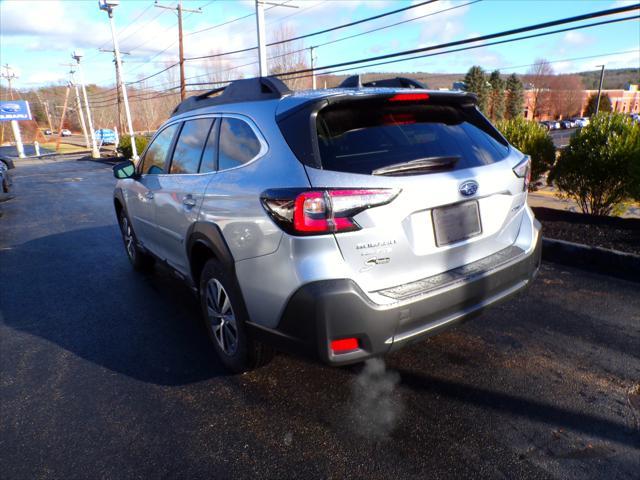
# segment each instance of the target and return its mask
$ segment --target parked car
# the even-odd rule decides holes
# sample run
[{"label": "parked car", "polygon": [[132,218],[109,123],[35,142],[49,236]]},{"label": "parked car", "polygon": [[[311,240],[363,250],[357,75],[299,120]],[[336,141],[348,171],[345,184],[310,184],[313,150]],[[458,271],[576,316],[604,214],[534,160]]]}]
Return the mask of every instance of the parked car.
[{"label": "parked car", "polygon": [[218,356],[231,371],[240,372],[266,363],[275,348],[308,354],[330,365],[342,365],[389,353],[475,315],[492,303],[506,299],[530,283],[540,264],[541,229],[527,203],[531,159],[512,146],[475,107],[476,97],[465,92],[398,88],[388,81],[385,88],[355,87],[292,92],[277,78],[257,78],[234,81],[228,87],[184,100],[155,134],[138,164],[128,161],[115,166],[114,204],[128,258],[135,269],[148,269],[156,260],[166,264],[198,294],[204,322]]},{"label": "parked car", "polygon": [[547,130],[550,130],[551,128],[550,122],[546,121],[540,121],[539,124],[541,126]]},{"label": "parked car", "polygon": [[70,130],[66,129],[62,129],[61,132],[61,136],[65,137],[70,136],[72,136],[72,132]]},{"label": "parked car", "polygon": [[12,184],[11,180],[11,176],[9,170],[15,168],[14,163],[12,159],[3,155],[4,156],[0,156],[0,192],[4,193],[8,193]]},{"label": "parked car", "polygon": [[578,128],[582,128],[588,125],[588,119],[585,117],[580,117],[576,119],[576,125]]},{"label": "parked car", "polygon": [[574,128],[574,122],[569,119],[564,119],[560,121],[560,125],[562,129],[569,129]]},{"label": "parked car", "polygon": [[96,137],[97,142],[103,145],[106,145],[110,144],[115,145],[116,141],[116,135],[114,130],[108,129],[99,129],[95,131]]},{"label": "parked car", "polygon": [[46,136],[52,135],[53,132],[49,129],[45,129],[43,133],[45,134],[43,135],[48,135]]}]

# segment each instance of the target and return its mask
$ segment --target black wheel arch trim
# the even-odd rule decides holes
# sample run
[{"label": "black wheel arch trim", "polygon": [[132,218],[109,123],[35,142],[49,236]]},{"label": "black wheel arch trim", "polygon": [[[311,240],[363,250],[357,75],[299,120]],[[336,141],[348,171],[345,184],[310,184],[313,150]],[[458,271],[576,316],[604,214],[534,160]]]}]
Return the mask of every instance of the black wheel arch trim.
[{"label": "black wheel arch trim", "polygon": [[187,233],[186,248],[190,266],[191,265],[193,248],[198,243],[202,244],[212,251],[215,256],[225,268],[232,272],[235,272],[235,261],[219,227],[217,225],[210,222],[197,221],[191,225]]}]

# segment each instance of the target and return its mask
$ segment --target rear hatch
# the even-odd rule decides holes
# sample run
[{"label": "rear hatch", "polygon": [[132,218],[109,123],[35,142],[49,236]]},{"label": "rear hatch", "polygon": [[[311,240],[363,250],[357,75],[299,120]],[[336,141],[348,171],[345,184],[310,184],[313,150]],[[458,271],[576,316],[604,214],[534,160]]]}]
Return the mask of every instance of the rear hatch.
[{"label": "rear hatch", "polygon": [[[293,151],[304,164],[313,189],[343,192],[392,192],[391,201],[357,211],[351,218],[360,229],[335,233],[335,238],[352,276],[365,291],[372,292],[426,278],[484,258],[513,244],[518,233],[526,200],[525,180],[514,174],[513,167],[523,160],[523,155],[512,147],[476,109],[473,96],[459,94],[410,90],[330,98],[279,118],[279,124]],[[303,131],[310,126],[312,143],[305,145]]]}]

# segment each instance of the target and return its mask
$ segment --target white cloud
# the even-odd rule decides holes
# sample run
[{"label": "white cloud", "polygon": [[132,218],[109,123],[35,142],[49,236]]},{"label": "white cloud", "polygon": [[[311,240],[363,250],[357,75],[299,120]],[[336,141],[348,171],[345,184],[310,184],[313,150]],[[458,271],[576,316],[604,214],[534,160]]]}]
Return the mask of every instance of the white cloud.
[{"label": "white cloud", "polygon": [[[464,30],[464,24],[463,19],[471,6],[467,5],[460,7],[460,3],[452,0],[444,0],[439,2],[420,6],[406,12],[405,19],[419,19],[412,23],[422,26],[420,37],[420,41],[432,43],[433,39],[439,42],[446,42],[452,40],[460,35]],[[411,3],[415,4],[419,2],[415,0]]]},{"label": "white cloud", "polygon": [[593,43],[594,39],[591,37],[581,32],[575,31],[570,31],[565,33],[560,43],[565,43],[574,46],[586,46]]}]

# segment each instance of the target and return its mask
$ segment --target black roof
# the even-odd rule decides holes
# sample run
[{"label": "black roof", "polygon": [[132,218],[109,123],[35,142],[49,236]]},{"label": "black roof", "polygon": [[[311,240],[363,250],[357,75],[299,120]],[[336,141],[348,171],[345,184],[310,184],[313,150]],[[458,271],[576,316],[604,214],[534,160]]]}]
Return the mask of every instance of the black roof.
[{"label": "black roof", "polygon": [[[172,116],[178,115],[193,110],[205,107],[213,106],[231,103],[277,99],[293,92],[279,79],[274,77],[257,77],[245,79],[235,80],[225,87],[214,89],[200,95],[187,98],[178,105],[173,111]],[[211,96],[217,93],[222,93],[212,98]]]}]

